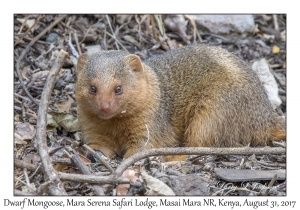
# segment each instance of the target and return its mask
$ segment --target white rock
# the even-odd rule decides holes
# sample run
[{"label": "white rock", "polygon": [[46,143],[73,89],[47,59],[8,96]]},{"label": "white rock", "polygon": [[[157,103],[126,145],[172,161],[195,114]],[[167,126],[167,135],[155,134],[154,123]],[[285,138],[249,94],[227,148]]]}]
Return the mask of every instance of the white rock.
[{"label": "white rock", "polygon": [[233,32],[235,32],[241,34],[253,33],[255,29],[255,24],[254,19],[252,15],[188,15],[194,19],[197,25],[201,30],[210,32],[214,34],[229,34]]},{"label": "white rock", "polygon": [[265,89],[269,99],[274,109],[276,109],[282,102],[278,95],[278,88],[277,84],[273,75],[270,71],[269,66],[265,59],[261,59],[261,60],[256,61],[252,64],[252,68],[257,74]]}]

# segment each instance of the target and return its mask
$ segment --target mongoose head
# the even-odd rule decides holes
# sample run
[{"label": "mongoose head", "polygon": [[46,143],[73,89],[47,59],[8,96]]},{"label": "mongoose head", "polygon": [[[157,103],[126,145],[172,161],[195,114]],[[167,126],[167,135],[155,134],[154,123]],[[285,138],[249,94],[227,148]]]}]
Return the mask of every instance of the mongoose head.
[{"label": "mongoose head", "polygon": [[134,103],[135,96],[138,94],[146,94],[147,90],[147,80],[145,77],[143,64],[138,56],[121,51],[102,51],[89,54],[82,54],[78,59],[76,71],[77,76],[76,93],[76,99],[80,109],[87,111],[93,115],[95,115],[102,119],[110,119],[116,117],[125,117],[130,114],[134,114],[135,110]]}]

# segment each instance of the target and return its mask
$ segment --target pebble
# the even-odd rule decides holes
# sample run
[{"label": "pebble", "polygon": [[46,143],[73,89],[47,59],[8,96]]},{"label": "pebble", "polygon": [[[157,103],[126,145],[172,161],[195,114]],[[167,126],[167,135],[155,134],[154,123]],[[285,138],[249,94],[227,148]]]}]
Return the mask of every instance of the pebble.
[{"label": "pebble", "polygon": [[46,39],[46,42],[52,43],[55,42],[58,37],[58,34],[54,33],[50,33]]}]

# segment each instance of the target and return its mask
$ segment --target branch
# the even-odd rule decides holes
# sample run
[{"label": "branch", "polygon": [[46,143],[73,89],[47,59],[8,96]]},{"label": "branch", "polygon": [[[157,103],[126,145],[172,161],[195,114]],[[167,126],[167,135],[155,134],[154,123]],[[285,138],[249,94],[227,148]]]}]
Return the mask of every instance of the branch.
[{"label": "branch", "polygon": [[20,63],[23,58],[28,51],[30,50],[31,46],[45,34],[52,28],[56,25],[62,20],[66,17],[68,16],[66,15],[62,15],[62,16],[58,18],[50,25],[45,29],[36,37],[30,42],[22,52],[20,56],[17,61],[15,68],[16,68],[16,72],[18,76],[20,83],[23,89],[31,100],[37,105],[39,105],[32,96],[29,92],[25,84],[24,83],[23,79],[20,73],[20,68],[19,70]]},{"label": "branch", "polygon": [[[120,177],[115,180],[114,180],[112,176],[103,177],[95,175],[74,174],[59,172],[58,172],[58,174],[59,178],[63,181],[71,181],[83,183],[105,184],[114,184],[118,183],[119,184],[123,184],[130,183],[130,180],[127,178]],[[42,169],[35,165],[33,164],[27,163],[23,161],[16,159],[14,161],[14,166],[18,168],[25,168],[30,171],[36,171],[38,168],[38,172],[42,172]]]},{"label": "branch", "polygon": [[39,106],[37,124],[36,143],[37,141],[38,150],[42,163],[46,179],[51,181],[50,187],[49,185],[50,194],[55,195],[67,195],[59,178],[56,171],[54,169],[50,158],[48,153],[48,149],[46,135],[46,126],[47,124],[46,119],[49,100],[57,75],[63,64],[65,60],[68,55],[68,53],[62,50],[61,50],[52,67],[50,71],[42,93],[41,100]]},{"label": "branch", "polygon": [[91,148],[85,144],[84,143],[83,147],[94,155],[111,173],[114,173],[114,169],[103,159],[100,155]]},{"label": "branch", "polygon": [[[78,168],[79,169],[81,173],[88,175],[92,175],[92,173],[88,167],[82,162],[79,156],[71,147],[67,146],[66,147],[67,152],[71,159]],[[96,184],[92,184],[92,188],[93,188],[95,194],[98,195],[105,195],[102,187]]]},{"label": "branch", "polygon": [[254,154],[258,155],[267,154],[285,154],[287,149],[278,147],[270,148],[271,147],[257,148],[244,147],[236,148],[220,148],[198,147],[188,147],[185,148],[181,147],[178,148],[158,148],[146,150],[141,151],[131,156],[123,161],[118,167],[115,171],[114,177],[120,177],[125,170],[131,165],[137,161],[144,158],[152,156],[165,155],[233,155],[231,154],[240,155],[250,155]]}]

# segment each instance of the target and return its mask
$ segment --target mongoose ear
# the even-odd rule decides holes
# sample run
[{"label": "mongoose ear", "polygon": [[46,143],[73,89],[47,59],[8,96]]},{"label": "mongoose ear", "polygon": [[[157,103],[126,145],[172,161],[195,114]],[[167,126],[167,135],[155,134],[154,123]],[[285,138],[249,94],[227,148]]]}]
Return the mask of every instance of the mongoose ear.
[{"label": "mongoose ear", "polygon": [[78,59],[77,62],[76,69],[76,73],[78,76],[79,72],[83,69],[84,64],[85,64],[88,57],[88,55],[84,53],[85,54],[81,54]]},{"label": "mongoose ear", "polygon": [[132,70],[138,72],[143,72],[144,70],[144,68],[142,63],[140,59],[137,55],[132,54],[127,56],[126,57],[127,63]]}]

